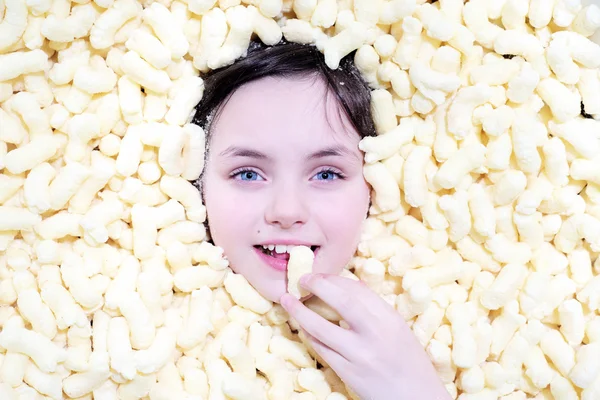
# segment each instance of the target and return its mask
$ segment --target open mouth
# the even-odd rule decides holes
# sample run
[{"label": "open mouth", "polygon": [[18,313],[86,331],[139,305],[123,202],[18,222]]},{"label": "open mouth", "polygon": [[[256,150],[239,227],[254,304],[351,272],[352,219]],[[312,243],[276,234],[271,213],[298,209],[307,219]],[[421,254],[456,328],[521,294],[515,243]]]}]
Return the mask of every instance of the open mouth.
[{"label": "open mouth", "polygon": [[[263,253],[269,256],[280,259],[289,260],[290,254],[291,249],[296,246],[288,245],[255,245],[254,247],[259,250]],[[315,253],[319,248],[319,246],[314,245],[309,248]]]}]

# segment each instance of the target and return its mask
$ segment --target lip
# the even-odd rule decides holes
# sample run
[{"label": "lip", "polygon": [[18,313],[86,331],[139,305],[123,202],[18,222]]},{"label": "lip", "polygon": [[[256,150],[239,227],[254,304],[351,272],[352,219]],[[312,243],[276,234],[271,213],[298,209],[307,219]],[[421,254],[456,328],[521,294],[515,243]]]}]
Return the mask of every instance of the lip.
[{"label": "lip", "polygon": [[[258,258],[268,266],[276,270],[281,271],[287,271],[288,260],[278,259],[267,255],[260,249],[253,247],[253,251],[257,254]],[[316,247],[318,248],[314,252],[315,258],[321,247]],[[277,244],[283,244],[282,242]],[[274,244],[276,243],[271,243]]]}]

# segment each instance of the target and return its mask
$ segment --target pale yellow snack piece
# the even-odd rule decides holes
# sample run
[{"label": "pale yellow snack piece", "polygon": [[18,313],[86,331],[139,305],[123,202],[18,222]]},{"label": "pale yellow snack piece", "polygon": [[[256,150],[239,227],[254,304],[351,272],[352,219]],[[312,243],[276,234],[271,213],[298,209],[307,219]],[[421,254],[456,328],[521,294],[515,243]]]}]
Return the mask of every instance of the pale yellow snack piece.
[{"label": "pale yellow snack piece", "polygon": [[301,288],[298,282],[301,276],[311,272],[314,259],[314,254],[310,248],[305,246],[295,246],[290,252],[290,258],[288,262],[287,276],[288,278],[288,293],[299,299],[309,294],[305,289]]}]

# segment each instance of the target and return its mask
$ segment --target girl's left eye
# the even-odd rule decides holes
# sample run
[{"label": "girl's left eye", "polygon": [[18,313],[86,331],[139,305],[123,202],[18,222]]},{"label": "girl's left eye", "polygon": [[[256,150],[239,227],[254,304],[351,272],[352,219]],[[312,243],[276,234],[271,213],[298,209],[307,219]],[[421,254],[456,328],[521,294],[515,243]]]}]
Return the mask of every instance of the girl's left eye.
[{"label": "girl's left eye", "polygon": [[332,169],[326,169],[321,171],[316,174],[317,180],[328,180],[343,179],[345,178],[342,173],[336,171]]}]

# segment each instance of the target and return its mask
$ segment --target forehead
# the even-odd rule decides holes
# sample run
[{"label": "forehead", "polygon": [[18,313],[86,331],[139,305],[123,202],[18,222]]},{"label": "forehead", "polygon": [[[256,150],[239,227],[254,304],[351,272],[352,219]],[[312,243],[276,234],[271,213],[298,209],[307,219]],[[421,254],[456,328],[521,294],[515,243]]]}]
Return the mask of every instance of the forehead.
[{"label": "forehead", "polygon": [[212,127],[213,142],[226,142],[243,139],[251,143],[256,140],[272,140],[277,139],[291,141],[321,140],[350,143],[357,143],[361,138],[346,116],[333,92],[328,89],[323,79],[317,76],[287,78],[269,77],[254,81],[240,87],[230,98],[220,111]]}]

